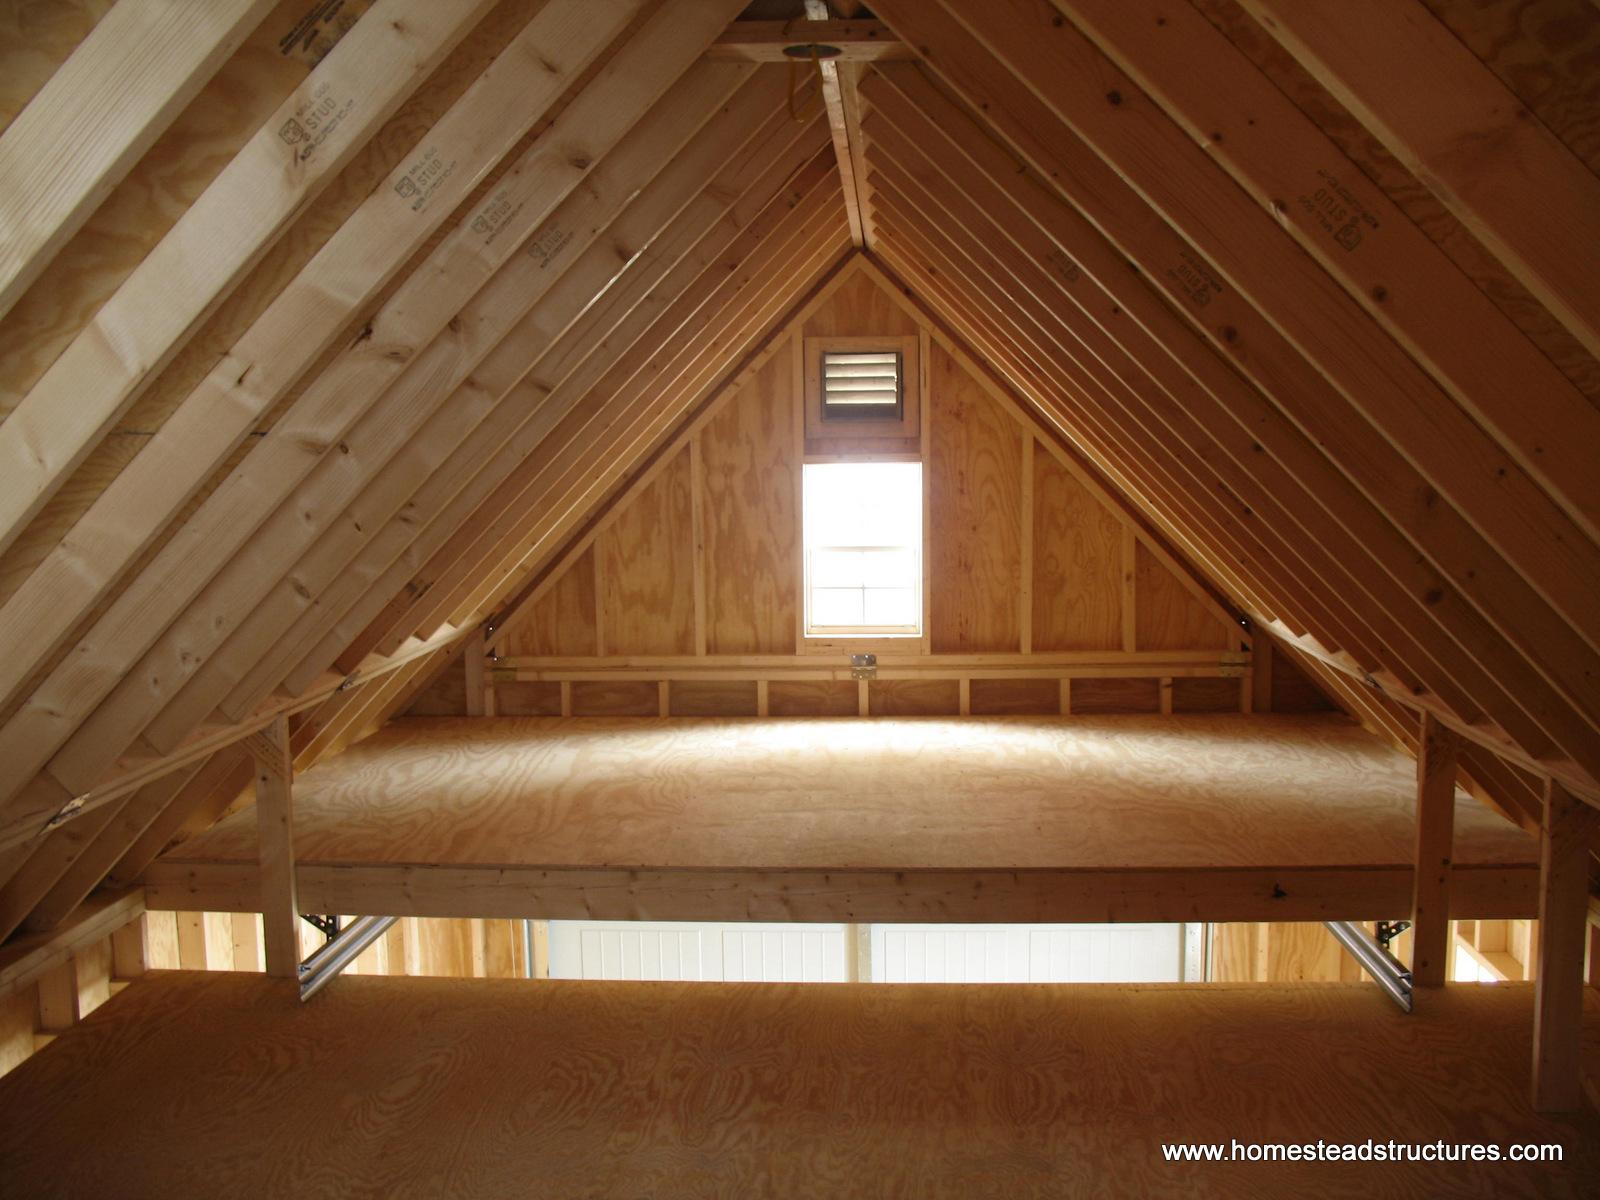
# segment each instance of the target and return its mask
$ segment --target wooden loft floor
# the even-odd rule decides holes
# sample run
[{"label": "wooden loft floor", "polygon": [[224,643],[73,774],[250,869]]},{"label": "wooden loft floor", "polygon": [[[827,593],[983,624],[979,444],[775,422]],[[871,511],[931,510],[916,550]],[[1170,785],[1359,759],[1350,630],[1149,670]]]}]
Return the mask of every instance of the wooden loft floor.
[{"label": "wooden loft floor", "polygon": [[[966,986],[642,984],[346,978],[303,1007],[283,983],[255,975],[152,972],[0,1082],[0,1176],[16,1194],[92,1196],[515,1195],[1125,1196],[1582,1196],[1600,1179],[1600,1123],[1592,1112],[1557,1119],[1533,1114],[1526,1095],[1530,986],[1460,987],[1432,996],[1407,1018],[1365,985]],[[1163,1141],[1365,1142],[1559,1144],[1562,1163],[1165,1163]],[[1600,1004],[1590,995],[1584,1050],[1600,1056]]]},{"label": "wooden loft floor", "polygon": [[[963,719],[799,719],[413,718],[402,720],[296,781],[294,824],[300,902],[305,911],[444,916],[713,920],[1017,921],[1378,919],[1410,913],[1416,789],[1412,761],[1341,716],[1198,715]],[[1538,846],[1520,829],[1458,792],[1452,915],[1464,918],[1534,916]],[[145,873],[151,908],[259,911],[255,813],[245,810],[181,844]]]}]

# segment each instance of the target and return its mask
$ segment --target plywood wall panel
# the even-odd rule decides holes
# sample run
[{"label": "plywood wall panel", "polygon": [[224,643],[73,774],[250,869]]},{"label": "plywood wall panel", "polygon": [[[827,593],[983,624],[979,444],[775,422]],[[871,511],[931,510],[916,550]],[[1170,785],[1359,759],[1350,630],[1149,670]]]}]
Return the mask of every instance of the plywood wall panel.
[{"label": "plywood wall panel", "polygon": [[1257,922],[1213,923],[1211,930],[1210,981],[1215,982],[1241,983],[1264,981],[1266,977],[1266,962],[1269,937],[1268,924]]},{"label": "plywood wall panel", "polygon": [[928,416],[932,420],[929,460],[924,466],[930,498],[930,529],[926,538],[931,565],[929,626],[934,653],[1020,652],[1021,626],[1017,597],[1021,594],[1021,477],[1023,453],[1020,427],[941,349],[933,347],[930,355]]},{"label": "plywood wall panel", "polygon": [[814,313],[809,316],[803,326],[803,337],[877,335],[881,334],[908,335],[919,333],[919,326],[892,298],[865,275],[857,275],[844,284]]},{"label": "plywood wall panel", "polygon": [[1122,648],[1121,525],[1051,454],[1041,451],[1034,456],[1033,647],[1037,651],[1118,650]]},{"label": "plywood wall panel", "polygon": [[36,1024],[37,986],[26,986],[0,999],[0,1076],[9,1072],[33,1053]]},{"label": "plywood wall panel", "polygon": [[975,715],[1052,715],[1059,713],[1060,697],[1060,683],[1054,679],[972,679],[970,683],[970,714]]},{"label": "plywood wall panel", "polygon": [[1272,655],[1272,708],[1274,712],[1297,713],[1334,711],[1336,707],[1313,681],[1284,652]]},{"label": "plywood wall panel", "polygon": [[465,695],[465,670],[464,659],[459,656],[451,663],[425,688],[413,700],[407,710],[407,715],[422,716],[466,716]]},{"label": "plywood wall panel", "polygon": [[574,682],[571,686],[573,716],[659,716],[659,700],[657,683],[651,682],[617,681],[613,682]]},{"label": "plywood wall panel", "polygon": [[1074,715],[1101,714],[1152,713],[1160,711],[1159,680],[1155,678],[1077,678],[1071,682],[1071,707]]},{"label": "plywood wall panel", "polygon": [[857,684],[848,680],[838,681],[774,681],[769,686],[768,712],[772,716],[855,716],[858,710]]},{"label": "plywood wall panel", "polygon": [[693,549],[689,455],[687,448],[679,452],[646,488],[601,531],[594,546],[598,570],[601,653],[608,655],[687,655],[695,652],[694,623]]},{"label": "plywood wall panel", "polygon": [[508,634],[506,654],[514,655],[553,656],[587,656],[596,654],[596,605],[594,552],[591,546],[564,571],[527,615],[520,619]]},{"label": "plywood wall panel", "polygon": [[1172,706],[1174,712],[1238,712],[1240,707],[1240,680],[1236,678],[1179,678],[1172,680]]},{"label": "plywood wall panel", "polygon": [[673,683],[670,688],[669,713],[673,716],[757,716],[757,684],[753,681],[684,681]]},{"label": "plywood wall panel", "polygon": [[1139,651],[1229,649],[1234,639],[1218,618],[1206,610],[1198,601],[1141,543],[1136,550],[1136,647]]},{"label": "plywood wall panel", "polygon": [[496,714],[503,716],[559,716],[561,712],[561,684],[548,682],[512,682],[496,684],[494,689]]},{"label": "plywood wall panel", "polygon": [[959,685],[957,680],[900,679],[896,680],[874,680],[869,683],[870,714],[874,716],[956,716],[960,712]]},{"label": "plywood wall panel", "polygon": [[800,534],[795,475],[800,470],[793,416],[793,384],[790,355],[778,354],[734,396],[700,434],[703,518],[705,546],[707,649],[711,654],[769,654],[793,651],[800,588],[796,568]]},{"label": "plywood wall panel", "polygon": [[1267,977],[1270,982],[1338,982],[1341,977],[1342,947],[1321,923],[1274,923],[1270,925],[1267,955]]}]

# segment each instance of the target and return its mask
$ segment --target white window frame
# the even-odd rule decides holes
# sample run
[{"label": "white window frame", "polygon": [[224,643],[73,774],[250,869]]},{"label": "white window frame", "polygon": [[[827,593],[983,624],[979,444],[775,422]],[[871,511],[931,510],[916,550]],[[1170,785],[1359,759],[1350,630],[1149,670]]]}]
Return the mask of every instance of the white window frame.
[{"label": "white window frame", "polygon": [[[923,637],[927,626],[927,614],[924,584],[927,529],[927,469],[920,456],[857,456],[804,458],[801,473],[801,577],[803,638],[824,641],[831,639],[874,639],[915,640]],[[919,466],[919,516],[917,541],[905,545],[805,545],[805,467],[844,464],[857,465],[904,463]],[[913,556],[912,583],[916,622],[904,625],[822,625],[813,620],[813,555],[818,552],[896,550],[909,549]]]},{"label": "white window frame", "polygon": [[[804,577],[805,631],[807,637],[889,637],[920,638],[925,620],[922,583],[923,579],[922,546],[841,546],[819,545],[804,548]],[[914,606],[918,615],[917,622],[909,625],[818,625],[812,619],[812,557],[819,552],[840,553],[849,552],[895,551],[909,548],[912,552]]]}]

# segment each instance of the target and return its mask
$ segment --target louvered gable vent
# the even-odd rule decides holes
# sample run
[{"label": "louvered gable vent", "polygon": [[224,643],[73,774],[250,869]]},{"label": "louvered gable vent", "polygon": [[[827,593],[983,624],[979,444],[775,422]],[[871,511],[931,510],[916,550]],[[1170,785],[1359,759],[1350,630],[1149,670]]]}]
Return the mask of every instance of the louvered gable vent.
[{"label": "louvered gable vent", "polygon": [[899,419],[903,400],[902,379],[902,355],[897,351],[830,351],[822,352],[823,415],[825,419]]}]

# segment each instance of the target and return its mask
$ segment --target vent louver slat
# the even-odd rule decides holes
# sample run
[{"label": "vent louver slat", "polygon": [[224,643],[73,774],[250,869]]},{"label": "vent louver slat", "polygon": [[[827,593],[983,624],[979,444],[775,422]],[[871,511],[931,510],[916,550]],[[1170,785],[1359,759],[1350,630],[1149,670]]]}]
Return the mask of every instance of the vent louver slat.
[{"label": "vent louver slat", "polygon": [[901,402],[901,355],[897,352],[864,352],[824,351],[822,358],[823,408],[825,415],[850,416],[897,416]]}]

